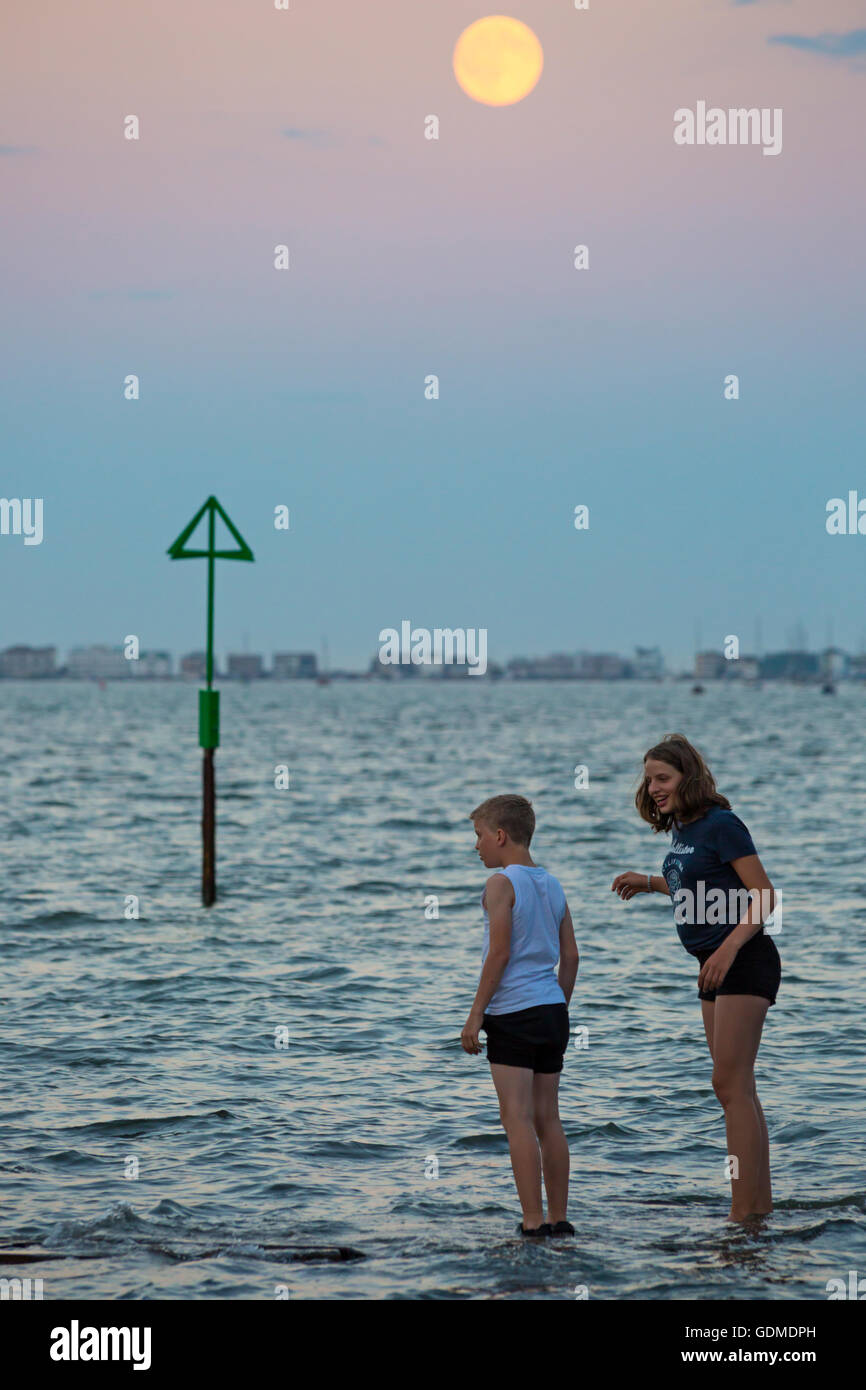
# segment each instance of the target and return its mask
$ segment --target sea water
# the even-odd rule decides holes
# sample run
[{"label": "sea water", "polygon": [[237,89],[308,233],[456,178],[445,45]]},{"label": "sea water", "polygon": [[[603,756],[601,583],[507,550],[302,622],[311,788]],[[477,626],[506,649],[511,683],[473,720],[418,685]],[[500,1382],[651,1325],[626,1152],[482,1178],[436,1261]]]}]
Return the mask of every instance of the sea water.
[{"label": "sea water", "polygon": [[[0,1242],[44,1251],[52,1259],[2,1274],[39,1274],[46,1298],[241,1298],[826,1299],[828,1282],[866,1271],[866,1182],[863,1147],[866,689],[843,683],[833,699],[810,687],[710,685],[696,698],[688,684],[435,681],[226,684],[217,765],[218,904],[200,906],[201,756],[196,744],[197,690],[181,683],[0,683],[0,781],[3,984]],[[680,947],[670,903],[657,894],[622,903],[609,886],[624,869],[658,873],[669,841],[639,820],[632,803],[643,752],[672,730],[701,746],[785,901],[781,991],[767,1018],[755,1075],[769,1128],[776,1212],[755,1232],[730,1225],[724,1122],[713,1089],[692,958]],[[520,1213],[488,1064],[459,1046],[481,967],[483,879],[468,814],[484,797],[509,790],[531,797],[539,820],[532,855],[564,883],[581,955],[560,1102],[570,1149],[572,1242],[523,1243],[514,1235]],[[287,1246],[351,1245],[367,1259],[343,1263],[292,1263]]]}]

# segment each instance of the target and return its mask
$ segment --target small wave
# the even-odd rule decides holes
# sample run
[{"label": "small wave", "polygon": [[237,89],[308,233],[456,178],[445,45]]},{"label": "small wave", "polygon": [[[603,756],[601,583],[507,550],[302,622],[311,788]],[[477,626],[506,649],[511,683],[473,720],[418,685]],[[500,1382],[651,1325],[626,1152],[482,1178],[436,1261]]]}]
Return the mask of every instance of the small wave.
[{"label": "small wave", "polygon": [[422,820],[394,817],[380,822],[378,828],[435,831],[453,831],[455,827],[453,822],[441,820]]},{"label": "small wave", "polygon": [[820,758],[827,752],[827,745],[824,741],[818,740],[806,740],[801,745],[799,749],[799,756],[809,758]]},{"label": "small wave", "polygon": [[54,1224],[43,1239],[43,1245],[47,1248],[58,1247],[73,1241],[104,1236],[121,1236],[147,1231],[148,1223],[137,1215],[130,1204],[118,1201],[111,1206],[106,1214],[87,1219],[75,1219],[63,1220]]},{"label": "small wave", "polygon": [[843,1195],[827,1199],[800,1200],[794,1199],[784,1199],[775,1201],[774,1205],[777,1210],[809,1211],[816,1210],[833,1210],[851,1206],[866,1213],[866,1192],[855,1192],[849,1195]]},{"label": "small wave", "polygon": [[825,1218],[811,1225],[793,1227],[787,1230],[774,1230],[774,1239],[781,1242],[810,1243],[831,1231],[841,1231],[849,1239],[862,1231],[862,1223],[852,1217],[846,1218]]},{"label": "small wave", "polygon": [[773,1140],[777,1143],[785,1143],[823,1136],[828,1132],[829,1126],[824,1127],[813,1125],[807,1122],[784,1125],[774,1133]]},{"label": "small wave", "polygon": [[359,892],[364,892],[383,889],[395,892],[400,891],[400,885],[394,881],[374,880],[370,880],[348,884],[339,891],[352,893]]},{"label": "small wave", "polygon": [[645,1139],[643,1132],[614,1121],[609,1121],[602,1124],[584,1127],[569,1128],[566,1132],[577,1137],[586,1137],[592,1135],[601,1135],[606,1134],[617,1138],[634,1139]]},{"label": "small wave", "polygon": [[507,1146],[507,1139],[504,1133],[479,1133],[459,1136],[454,1142],[454,1147],[463,1148],[480,1149],[491,1152],[499,1152],[502,1148]]},{"label": "small wave", "polygon": [[100,1134],[113,1133],[130,1137],[143,1133],[155,1132],[180,1126],[204,1123],[213,1118],[225,1119],[236,1118],[233,1113],[226,1109],[220,1109],[204,1114],[181,1114],[158,1117],[131,1117],[95,1122],[84,1125],[66,1127],[68,1132]]},{"label": "small wave", "polygon": [[696,1194],[671,1193],[665,1196],[650,1196],[639,1199],[639,1204],[649,1206],[671,1206],[702,1205],[717,1206],[719,1202],[719,1197]]},{"label": "small wave", "polygon": [[319,1142],[307,1142],[305,1149],[307,1159],[324,1157],[333,1158],[345,1157],[378,1159],[383,1155],[392,1153],[404,1155],[406,1150],[401,1145],[357,1140],[327,1140]]},{"label": "small wave", "polygon": [[170,1199],[161,1199],[152,1209],[150,1214],[153,1216],[170,1216],[174,1218],[180,1217],[191,1220],[194,1216],[194,1210]]},{"label": "small wave", "polygon": [[312,982],[340,978],[349,974],[350,972],[348,967],[336,965],[322,965],[290,972],[290,977],[293,982]]},{"label": "small wave", "polygon": [[82,912],[72,909],[63,909],[52,912],[40,913],[26,922],[10,924],[31,927],[36,925],[45,926],[68,925],[78,922],[96,926],[102,920],[91,914]]},{"label": "small wave", "polygon": [[93,1161],[92,1156],[73,1148],[69,1148],[46,1154],[44,1161],[64,1167],[89,1166]]}]

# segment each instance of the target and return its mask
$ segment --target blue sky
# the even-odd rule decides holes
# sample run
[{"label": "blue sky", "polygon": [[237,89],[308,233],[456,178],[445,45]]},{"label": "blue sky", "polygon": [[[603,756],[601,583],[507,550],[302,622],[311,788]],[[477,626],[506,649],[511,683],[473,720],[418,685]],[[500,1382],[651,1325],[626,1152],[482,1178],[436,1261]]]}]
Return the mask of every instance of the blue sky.
[{"label": "blue sky", "polygon": [[[866,44],[859,3],[792,3],[628,5],[576,14],[553,0],[509,7],[538,33],[546,63],[538,88],[513,108],[474,104],[456,85],[449,61],[460,30],[487,11],[463,0],[445,0],[431,12],[390,0],[370,8],[297,5],[286,15],[242,12],[228,0],[178,14],[165,0],[138,14],[92,0],[82,18],[54,1],[12,22],[0,149],[9,228],[2,272],[10,325],[3,348],[4,496],[44,498],[45,540],[38,548],[0,535],[5,594],[0,644],[118,642],[134,631],[144,646],[188,650],[203,642],[204,564],[171,564],[164,551],[210,492],[217,495],[254,550],[256,564],[218,567],[217,649],[317,649],[325,634],[336,665],[365,666],[384,626],[486,627],[492,661],[520,653],[659,645],[674,666],[734,632],[749,649],[760,618],[765,649],[785,645],[800,620],[810,643],[862,647],[866,538],[825,534],[826,501],[866,485],[863,457],[863,146]],[[768,159],[756,148],[675,148],[673,110],[697,103],[783,109],[784,150]],[[65,57],[82,21],[94,36],[72,83]],[[133,146],[118,134],[124,114],[139,113],[143,138]],[[291,270],[272,269],[274,244],[290,245]],[[572,247],[590,245],[590,271],[573,270]],[[141,400],[122,399],[128,372],[141,377]],[[292,509],[289,533],[272,528],[277,504]],[[739,375],[741,399],[722,399],[726,374]],[[590,530],[573,530],[576,504],[590,506]],[[424,117],[440,116],[440,140],[423,139]],[[440,377],[440,400],[423,398],[429,373]]]}]

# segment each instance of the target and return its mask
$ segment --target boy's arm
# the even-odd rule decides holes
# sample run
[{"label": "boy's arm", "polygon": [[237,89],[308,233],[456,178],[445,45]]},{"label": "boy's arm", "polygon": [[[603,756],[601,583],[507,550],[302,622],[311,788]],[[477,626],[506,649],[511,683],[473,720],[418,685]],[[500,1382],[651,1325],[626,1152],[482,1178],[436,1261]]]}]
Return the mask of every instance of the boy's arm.
[{"label": "boy's arm", "polygon": [[573,924],[567,901],[559,929],[560,955],[558,973],[558,982],[566,998],[566,1002],[570,1002],[579,967],[579,953],[575,938]]},{"label": "boy's arm", "polygon": [[512,908],[514,901],[514,891],[510,880],[505,874],[494,874],[487,882],[485,890],[485,901],[489,923],[489,945],[471,1013],[481,1018],[497,988],[509,960],[512,923]]}]

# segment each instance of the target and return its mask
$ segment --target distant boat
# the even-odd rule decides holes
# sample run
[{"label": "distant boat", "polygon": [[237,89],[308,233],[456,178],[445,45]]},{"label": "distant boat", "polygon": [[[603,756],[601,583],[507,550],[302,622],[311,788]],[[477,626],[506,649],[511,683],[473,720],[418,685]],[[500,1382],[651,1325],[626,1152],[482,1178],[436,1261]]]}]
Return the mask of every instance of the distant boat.
[{"label": "distant boat", "polygon": [[704,686],[698,683],[693,685],[691,693],[694,694],[704,694]]},{"label": "distant boat", "polygon": [[821,687],[821,692],[825,694],[836,694],[836,687],[832,680],[825,680]]}]

